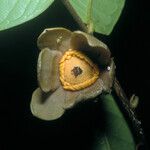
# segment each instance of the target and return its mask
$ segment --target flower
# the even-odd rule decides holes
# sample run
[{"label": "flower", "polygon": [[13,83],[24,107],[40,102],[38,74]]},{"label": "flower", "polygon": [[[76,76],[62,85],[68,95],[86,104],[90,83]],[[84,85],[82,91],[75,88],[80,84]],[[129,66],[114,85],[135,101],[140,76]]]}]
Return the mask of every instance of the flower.
[{"label": "flower", "polygon": [[31,103],[30,105],[32,114],[37,117],[44,120],[53,120],[58,118],[62,116],[66,109],[73,107],[77,103],[81,101],[90,99],[94,98],[103,92],[110,92],[113,82],[115,69],[113,61],[110,52],[108,48],[105,44],[94,37],[86,33],[80,31],[76,31],[72,32],[64,28],[51,28],[49,29],[45,29],[38,38],[37,44],[40,50],[41,50],[39,55],[37,68],[37,72],[39,87],[33,93]]}]

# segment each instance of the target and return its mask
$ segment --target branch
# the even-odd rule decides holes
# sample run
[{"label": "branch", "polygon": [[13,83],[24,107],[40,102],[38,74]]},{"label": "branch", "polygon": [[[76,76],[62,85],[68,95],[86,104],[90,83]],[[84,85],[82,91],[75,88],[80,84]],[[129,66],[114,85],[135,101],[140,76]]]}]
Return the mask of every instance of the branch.
[{"label": "branch", "polygon": [[136,134],[138,139],[141,141],[144,141],[144,135],[143,130],[141,126],[141,121],[139,121],[136,115],[132,109],[131,109],[130,105],[129,101],[130,102],[127,97],[118,80],[116,79],[118,78],[115,78],[114,83],[114,87],[113,87],[117,96],[121,101],[123,106],[127,113],[129,118],[131,121]]},{"label": "branch", "polygon": [[92,17],[93,19],[92,13],[93,15],[92,10],[93,6],[92,8],[93,4],[93,0],[89,0],[88,6],[88,10],[87,15],[88,16],[87,21],[87,29],[89,34],[93,34],[94,30],[93,25],[93,20]]},{"label": "branch", "polygon": [[83,23],[81,19],[76,12],[70,3],[69,0],[61,0],[62,2],[69,11],[73,17],[76,22],[77,22],[79,26],[82,30],[83,31],[87,33],[88,31],[88,30],[87,26]]}]

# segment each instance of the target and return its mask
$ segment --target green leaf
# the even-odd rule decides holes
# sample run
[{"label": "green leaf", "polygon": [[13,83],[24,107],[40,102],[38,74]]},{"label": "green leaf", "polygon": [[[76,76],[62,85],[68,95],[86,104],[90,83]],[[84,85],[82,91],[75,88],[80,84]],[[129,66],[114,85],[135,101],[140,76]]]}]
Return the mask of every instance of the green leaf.
[{"label": "green leaf", "polygon": [[0,0],[0,30],[2,30],[7,29],[25,22],[32,19],[40,14],[50,6],[54,0]]},{"label": "green leaf", "polygon": [[[94,31],[100,33],[108,35],[111,33],[115,25],[118,20],[124,6],[125,0],[90,0],[69,0],[70,3],[76,11],[79,16],[84,23],[87,24],[88,24],[89,20],[89,15],[93,16],[92,17],[91,20],[92,18],[94,29]],[[89,5],[92,4],[92,6],[91,14],[89,14],[89,8],[91,8]],[[92,1],[92,3],[90,2]]]},{"label": "green leaf", "polygon": [[114,99],[111,95],[107,94],[108,95],[102,95],[101,104],[104,110],[104,114],[105,126],[103,131],[97,133],[96,140],[94,148],[94,150],[135,150],[135,145],[133,137],[129,127],[123,115],[117,105]]}]

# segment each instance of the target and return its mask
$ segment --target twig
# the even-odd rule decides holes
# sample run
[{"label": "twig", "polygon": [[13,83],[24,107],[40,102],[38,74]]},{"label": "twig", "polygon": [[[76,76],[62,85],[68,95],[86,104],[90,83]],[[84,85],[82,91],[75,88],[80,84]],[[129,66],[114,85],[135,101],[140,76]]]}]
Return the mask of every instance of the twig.
[{"label": "twig", "polygon": [[88,32],[89,34],[93,34],[94,30],[93,25],[93,18],[92,13],[93,15],[92,10],[93,6],[92,8],[93,4],[93,0],[89,0],[88,6],[87,17],[87,26]]},{"label": "twig", "polygon": [[132,109],[131,109],[128,98],[127,97],[118,80],[116,79],[118,78],[115,78],[114,83],[114,87],[113,87],[115,91],[116,94],[121,101],[123,105],[125,110],[126,110],[127,113],[129,118],[130,118],[131,121],[137,137],[137,138],[141,141],[139,142],[144,141],[144,135],[143,130],[141,126],[141,121],[138,120],[136,115]]},{"label": "twig", "polygon": [[76,12],[70,3],[69,0],[61,0],[63,4],[64,4],[71,14],[76,22],[77,22],[79,26],[83,31],[87,33],[88,32],[88,28],[87,28],[86,24],[83,23],[81,19]]}]

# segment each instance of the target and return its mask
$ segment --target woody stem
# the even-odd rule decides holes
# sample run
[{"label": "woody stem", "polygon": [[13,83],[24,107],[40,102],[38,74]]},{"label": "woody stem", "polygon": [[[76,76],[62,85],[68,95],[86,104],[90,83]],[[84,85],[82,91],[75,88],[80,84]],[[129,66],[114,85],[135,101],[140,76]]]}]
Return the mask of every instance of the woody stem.
[{"label": "woody stem", "polygon": [[88,31],[88,30],[87,26],[83,23],[81,19],[76,12],[70,3],[69,0],[61,0],[62,2],[69,11],[73,17],[76,22],[77,22],[79,26],[82,30],[83,31],[87,33]]},{"label": "woody stem", "polygon": [[127,97],[119,82],[115,76],[114,83],[114,84],[113,88],[116,94],[119,99],[120,100],[121,100],[123,107],[127,113],[127,114],[129,118],[132,123],[132,125],[135,131],[136,137],[137,135],[138,142],[142,142],[143,144],[144,140],[144,135],[143,130],[141,126],[141,121],[139,121],[134,111],[131,109],[128,98]]}]

